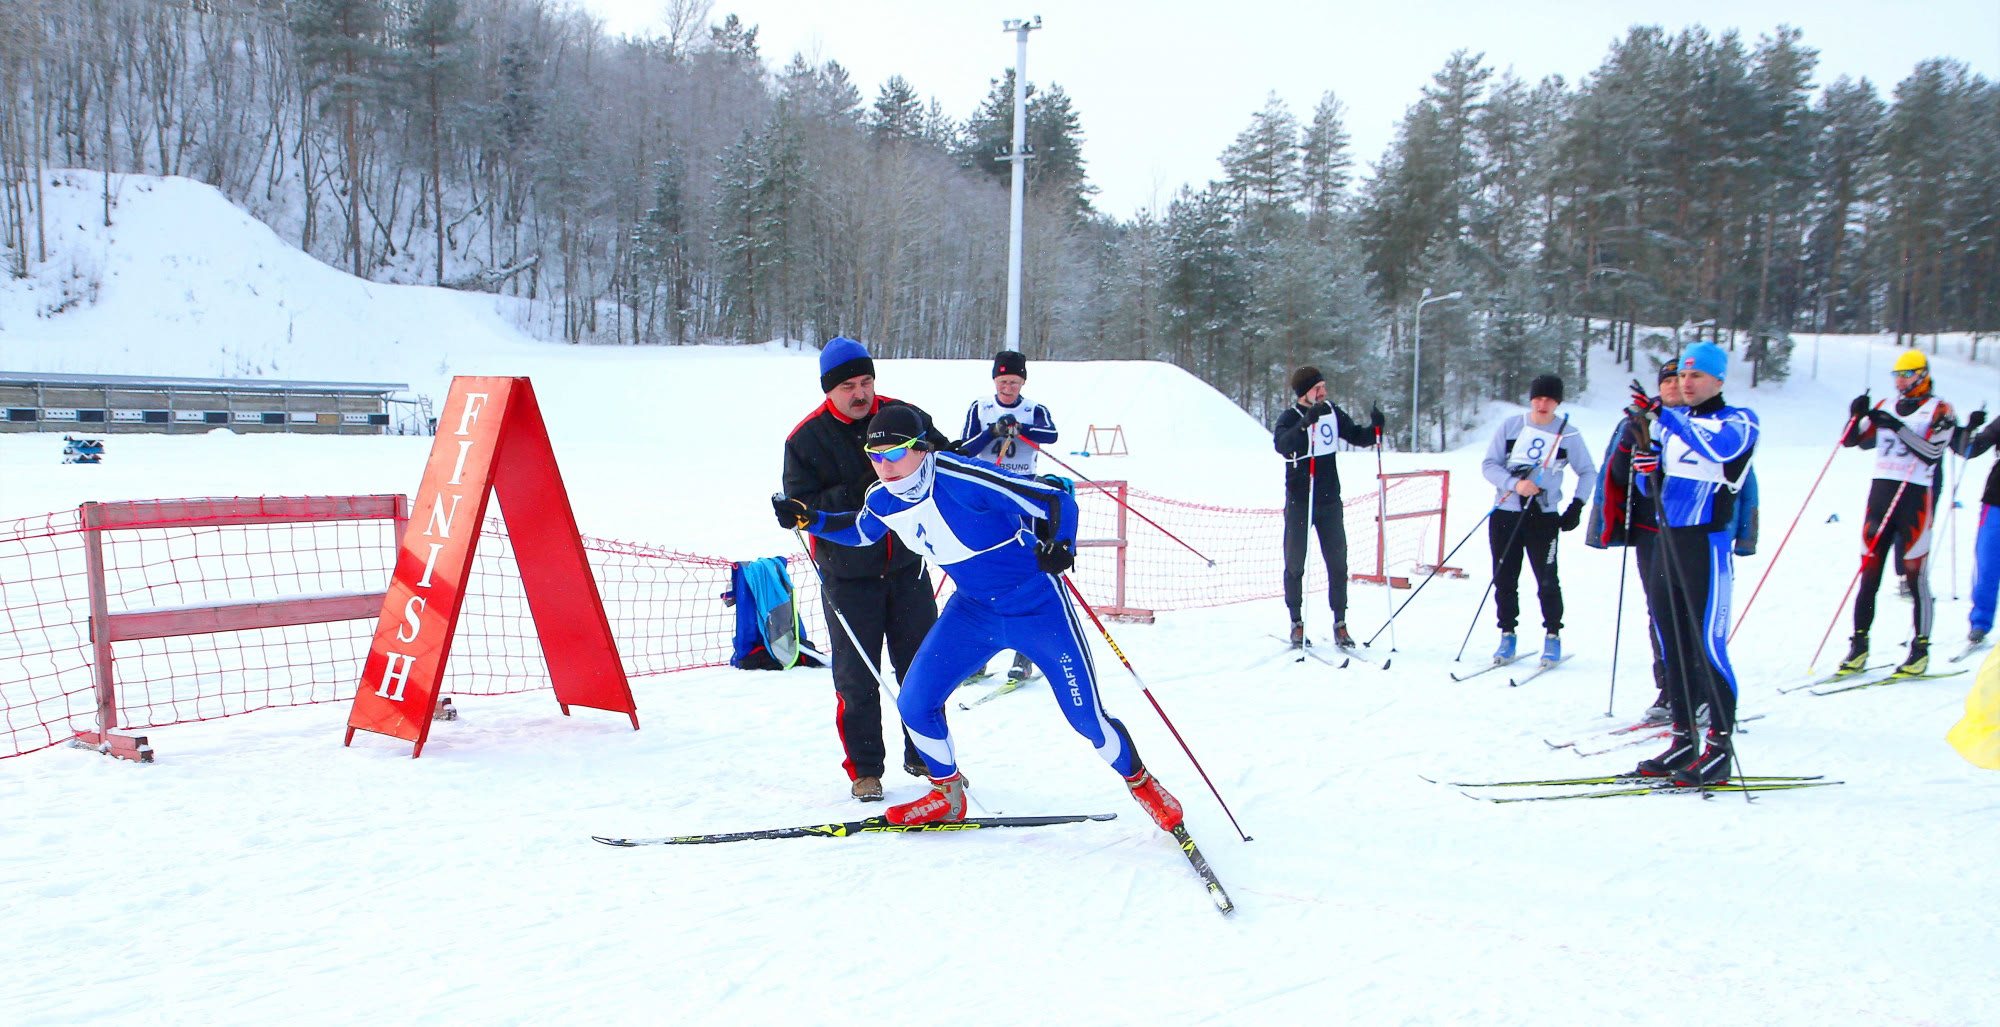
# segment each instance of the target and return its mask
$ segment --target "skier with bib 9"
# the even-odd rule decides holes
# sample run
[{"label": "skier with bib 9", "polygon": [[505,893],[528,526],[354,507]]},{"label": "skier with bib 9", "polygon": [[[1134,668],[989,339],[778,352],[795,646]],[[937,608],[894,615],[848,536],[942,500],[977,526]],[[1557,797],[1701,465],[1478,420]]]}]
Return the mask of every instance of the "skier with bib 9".
[{"label": "skier with bib 9", "polygon": [[1101,707],[1092,657],[1078,618],[1057,577],[1073,564],[1078,506],[1064,485],[1011,474],[986,464],[932,449],[919,418],[901,408],[886,408],[874,416],[866,447],[879,481],[867,490],[857,511],[813,513],[795,499],[773,497],[778,524],[852,547],[872,544],[893,530],[905,545],[949,569],[957,587],[906,673],[897,707],[929,770],[932,789],[920,798],[887,809],[890,824],[921,824],[965,819],[966,790],[944,714],[945,701],[959,683],[1003,648],[1021,651],[1042,668],[1068,721],[1122,777],[1131,793],[1164,832],[1181,824],[1182,808],[1143,765],[1124,726]]},{"label": "skier with bib 9", "polygon": [[1289,381],[1297,402],[1278,416],[1273,429],[1274,448],[1286,461],[1283,550],[1284,561],[1283,590],[1291,621],[1289,640],[1295,648],[1306,643],[1303,615],[1303,583],[1309,535],[1317,534],[1327,574],[1335,644],[1343,649],[1356,647],[1344,621],[1347,604],[1347,548],[1340,483],[1334,459],[1338,441],[1344,440],[1357,447],[1375,446],[1386,420],[1379,408],[1372,409],[1369,422],[1360,424],[1328,400],[1324,375],[1314,366],[1301,366],[1294,371]]},{"label": "skier with bib 9", "polygon": [[1934,607],[1928,572],[1940,462],[1958,424],[1952,408],[1935,394],[1925,355],[1912,348],[1900,354],[1892,369],[1898,395],[1892,407],[1872,403],[1865,392],[1849,405],[1853,421],[1841,445],[1876,451],[1876,465],[1863,523],[1863,560],[1854,608],[1854,633],[1840,671],[1853,674],[1866,668],[1876,598],[1889,554],[1900,545],[1904,572],[1913,600],[1913,638],[1898,674],[1926,673]]},{"label": "skier with bib 9", "polygon": [[[954,448],[959,453],[991,464],[1016,474],[1034,476],[1040,447],[1057,443],[1059,435],[1049,408],[1022,396],[1027,374],[1027,361],[1022,353],[1005,349],[995,355],[992,366],[993,395],[973,401],[968,411],[961,439]],[[1007,686],[1015,686],[1032,676],[1034,669],[1029,658],[1017,652],[1007,676]]]}]

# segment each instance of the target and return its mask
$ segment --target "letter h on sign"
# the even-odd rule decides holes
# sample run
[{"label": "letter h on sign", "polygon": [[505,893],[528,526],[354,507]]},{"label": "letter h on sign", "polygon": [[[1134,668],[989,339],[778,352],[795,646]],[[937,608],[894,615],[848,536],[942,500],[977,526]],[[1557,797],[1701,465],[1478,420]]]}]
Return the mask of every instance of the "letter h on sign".
[{"label": "letter h on sign", "polygon": [[527,378],[456,377],[438,423],[453,429],[436,437],[383,603],[378,626],[351,709],[345,745],[359,729],[412,741],[419,756],[427,738],[489,497],[500,496],[524,590],[562,713],[574,705],[628,714],[637,729],[636,709],[531,385]]}]

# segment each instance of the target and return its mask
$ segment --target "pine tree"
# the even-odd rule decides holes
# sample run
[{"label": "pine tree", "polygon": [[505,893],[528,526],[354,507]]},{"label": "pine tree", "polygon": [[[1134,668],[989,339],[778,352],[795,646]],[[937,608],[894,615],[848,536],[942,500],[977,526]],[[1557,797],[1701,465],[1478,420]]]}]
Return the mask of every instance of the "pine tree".
[{"label": "pine tree", "polygon": [[380,39],[387,19],[380,0],[299,0],[292,9],[291,28],[299,43],[302,61],[315,72],[307,87],[324,95],[326,103],[340,111],[342,145],[346,164],[348,244],[352,271],[357,277],[364,275],[360,212],[361,174],[360,107],[382,94],[384,85],[379,73],[387,52]]}]

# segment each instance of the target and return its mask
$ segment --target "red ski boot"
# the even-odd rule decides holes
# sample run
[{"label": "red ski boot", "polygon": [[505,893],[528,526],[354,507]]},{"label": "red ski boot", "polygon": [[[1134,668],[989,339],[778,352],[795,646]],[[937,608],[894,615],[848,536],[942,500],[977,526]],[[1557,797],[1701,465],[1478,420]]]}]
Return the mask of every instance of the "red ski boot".
[{"label": "red ski boot", "polygon": [[916,825],[940,822],[955,822],[965,819],[966,796],[963,774],[955,773],[944,779],[931,778],[933,790],[917,800],[889,807],[884,815],[889,823],[899,825]]},{"label": "red ski boot", "polygon": [[1124,779],[1134,797],[1163,831],[1171,832],[1183,822],[1183,814],[1180,803],[1142,766],[1131,776]]}]

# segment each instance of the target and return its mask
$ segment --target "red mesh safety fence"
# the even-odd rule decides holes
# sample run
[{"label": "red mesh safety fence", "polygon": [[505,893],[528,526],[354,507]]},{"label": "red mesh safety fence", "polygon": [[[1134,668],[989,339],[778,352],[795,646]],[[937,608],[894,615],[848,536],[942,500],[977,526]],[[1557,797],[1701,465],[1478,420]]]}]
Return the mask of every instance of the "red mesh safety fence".
[{"label": "red mesh safety fence", "polygon": [[[207,525],[175,524],[173,515],[149,516],[143,504],[118,504],[118,522],[101,530],[104,614],[117,628],[111,647],[118,729],[153,728],[275,707],[350,700],[372,639],[380,595],[393,572],[398,524],[393,518]],[[87,526],[78,511],[66,511],[0,525],[0,758],[45,748],[97,727]],[[732,562],[650,546],[585,537],[583,542],[628,675],[640,677],[726,663],[731,655],[736,613],[721,600],[732,584]],[[550,685],[504,523],[493,516],[483,528],[448,667],[444,691],[464,695],[522,692]],[[368,612],[353,619],[185,633],[158,624],[186,624],[191,613],[224,620],[251,616],[260,604],[312,601],[357,602]],[[790,558],[805,633],[823,651],[827,648],[817,582],[799,555]],[[182,509],[190,503],[234,502],[173,500],[158,505]]]},{"label": "red mesh safety fence", "polygon": [[[321,497],[314,499],[182,500],[109,504],[0,524],[0,758],[45,748],[97,727],[97,648],[93,641],[92,535],[101,554],[101,610],[117,712],[110,730],[159,727],[276,707],[349,700],[365,660],[399,541],[395,515],[324,511],[355,501],[395,497]],[[1281,593],[1283,511],[1189,504],[1107,482],[1079,486],[1079,554],[1074,575],[1092,605],[1149,610],[1189,609],[1277,596]],[[636,678],[725,664],[731,653],[737,614],[721,600],[731,586],[732,562],[647,545],[587,538],[582,540],[628,675]],[[463,695],[511,693],[549,687],[548,675],[505,527],[497,516],[484,526],[448,664],[445,692]],[[1348,497],[1343,504],[1350,572],[1408,574],[1437,559],[1449,485],[1443,471],[1390,475],[1379,563],[1375,491]],[[816,576],[797,553],[788,558],[804,633],[823,653],[831,647]],[[1307,593],[1325,590],[1323,563],[1308,558]],[[220,523],[195,523],[190,513],[226,511]],[[306,613],[273,617],[276,608]]]},{"label": "red mesh safety fence", "polygon": [[[1073,577],[1091,604],[1146,610],[1192,609],[1282,596],[1284,510],[1224,507],[1175,500],[1138,490],[1124,490],[1121,482],[1078,483],[1081,543]],[[1448,471],[1387,475],[1387,520],[1378,549],[1376,490],[1342,497],[1349,574],[1406,575],[1437,562],[1449,484]],[[1325,596],[1326,574],[1315,537],[1308,554],[1304,594]],[[1122,594],[1119,577],[1119,546],[1090,546],[1089,541],[1121,538],[1125,538]]]},{"label": "red mesh safety fence", "polygon": [[8,756],[51,746],[94,724],[95,707],[89,615],[90,601],[78,512],[65,511],[0,523],[0,718],[0,756]]}]

